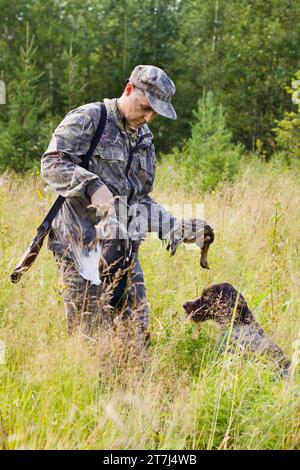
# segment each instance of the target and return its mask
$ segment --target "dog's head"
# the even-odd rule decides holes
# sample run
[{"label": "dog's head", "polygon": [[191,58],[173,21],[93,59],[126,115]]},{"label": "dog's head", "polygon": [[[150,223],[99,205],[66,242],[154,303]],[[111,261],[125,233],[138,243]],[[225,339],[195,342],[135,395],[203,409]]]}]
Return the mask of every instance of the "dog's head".
[{"label": "dog's head", "polygon": [[232,285],[225,283],[214,285],[204,290],[201,296],[195,300],[186,302],[183,306],[189,318],[196,322],[203,322],[207,320],[214,320],[221,324],[231,323],[232,315],[234,315],[234,324],[243,323],[248,324],[254,321],[254,317],[250,311],[244,298]]}]

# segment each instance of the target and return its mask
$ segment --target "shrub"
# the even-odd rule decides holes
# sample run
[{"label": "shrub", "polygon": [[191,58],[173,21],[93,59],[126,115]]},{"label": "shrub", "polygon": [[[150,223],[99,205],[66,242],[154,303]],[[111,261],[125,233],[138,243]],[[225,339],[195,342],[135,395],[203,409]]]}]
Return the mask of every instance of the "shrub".
[{"label": "shrub", "polygon": [[276,141],[280,148],[287,153],[289,157],[300,158],[300,69],[295,76],[296,80],[293,79],[291,87],[286,87],[287,92],[292,95],[293,103],[297,105],[297,111],[285,112],[284,117],[280,122],[280,120],[276,120],[277,127],[273,129],[276,135]]},{"label": "shrub", "polygon": [[225,115],[221,105],[216,105],[213,93],[210,91],[198,101],[198,109],[194,112],[195,122],[192,126],[192,133],[190,139],[187,141],[185,150],[186,154],[185,164],[189,166],[189,172],[194,175],[199,170],[199,184],[203,190],[212,189],[222,180],[232,180],[234,176],[238,171],[243,149],[241,144],[236,145],[231,142],[232,136],[231,132],[226,128]]}]

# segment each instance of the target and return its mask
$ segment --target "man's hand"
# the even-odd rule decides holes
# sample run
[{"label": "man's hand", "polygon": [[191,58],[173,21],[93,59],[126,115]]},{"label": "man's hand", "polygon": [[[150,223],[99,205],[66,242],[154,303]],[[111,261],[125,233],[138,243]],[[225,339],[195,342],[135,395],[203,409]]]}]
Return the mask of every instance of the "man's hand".
[{"label": "man's hand", "polygon": [[97,189],[93,195],[91,197],[91,204],[94,206],[100,206],[106,204],[112,204],[113,206],[113,195],[106,185],[102,185],[101,187]]},{"label": "man's hand", "polygon": [[88,209],[90,218],[92,219],[94,223],[98,223],[101,219],[112,216],[115,216],[116,213],[114,204],[115,200],[111,192],[106,185],[102,185],[101,187],[97,189],[91,197],[91,204],[86,208]]},{"label": "man's hand", "polygon": [[176,251],[178,246],[182,243],[196,243],[201,249],[205,243],[211,244],[214,239],[214,234],[213,230],[205,221],[198,219],[184,219],[182,220],[177,220],[174,226],[171,230],[167,237],[170,240],[166,249],[171,251],[171,255],[174,255]]}]

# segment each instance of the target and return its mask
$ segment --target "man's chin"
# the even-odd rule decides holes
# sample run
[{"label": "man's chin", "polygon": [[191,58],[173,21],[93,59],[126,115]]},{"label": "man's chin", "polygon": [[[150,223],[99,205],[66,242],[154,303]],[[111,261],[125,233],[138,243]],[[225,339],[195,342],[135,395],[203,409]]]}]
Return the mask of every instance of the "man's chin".
[{"label": "man's chin", "polygon": [[134,125],[130,123],[130,125],[127,121],[126,125],[126,129],[130,132],[135,132],[137,130],[137,126]]},{"label": "man's chin", "polygon": [[133,121],[135,122],[127,122],[127,126],[126,126],[129,131],[137,131],[137,129],[141,127],[143,124],[144,123],[140,123]]}]

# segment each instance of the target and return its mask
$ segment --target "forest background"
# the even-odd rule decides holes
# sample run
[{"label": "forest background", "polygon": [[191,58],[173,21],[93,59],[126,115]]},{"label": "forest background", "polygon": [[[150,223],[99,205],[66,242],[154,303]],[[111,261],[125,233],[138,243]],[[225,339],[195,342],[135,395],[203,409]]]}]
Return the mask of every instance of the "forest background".
[{"label": "forest background", "polygon": [[227,117],[227,125],[234,142],[241,142],[248,151],[258,151],[268,159],[276,148],[275,121],[283,118],[285,113],[293,110],[294,105],[286,89],[300,67],[300,0],[294,0],[143,0],[90,0],[84,1],[0,0],[1,15],[0,38],[0,79],[6,88],[6,105],[0,106],[0,170],[10,167],[18,171],[24,171],[39,163],[40,157],[46,147],[53,130],[68,111],[84,103],[120,95],[125,81],[136,64],[152,64],[164,68],[175,83],[177,91],[173,101],[179,118],[173,123],[161,118],[152,125],[158,153],[170,151],[174,146],[181,147],[190,135],[193,113],[204,93],[212,91],[218,106],[222,105]]}]

